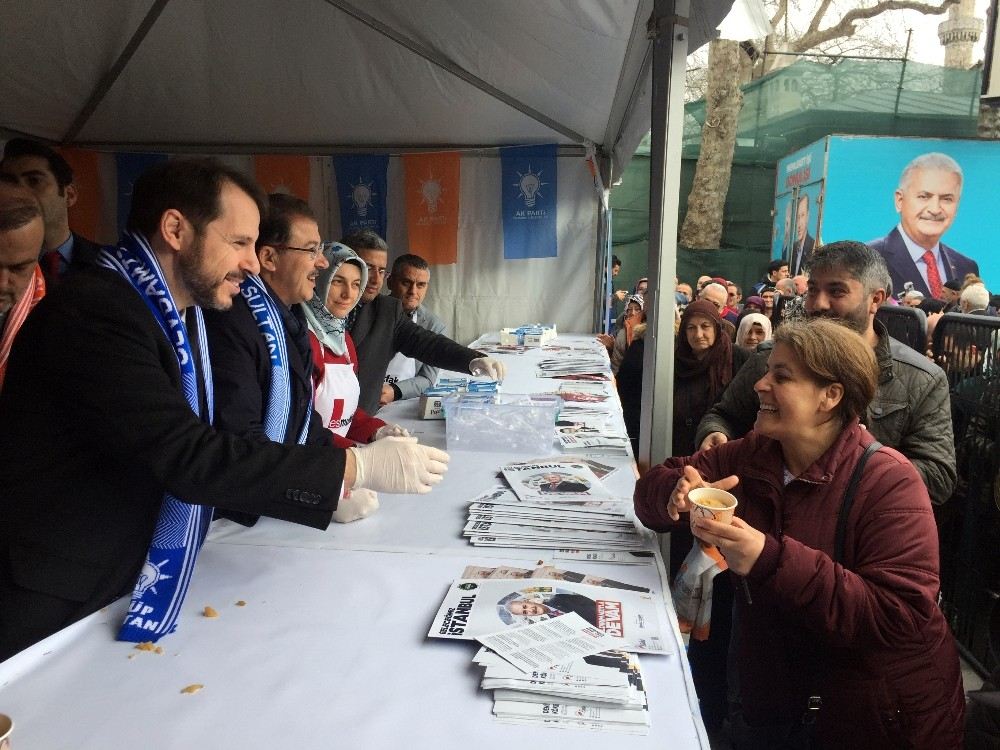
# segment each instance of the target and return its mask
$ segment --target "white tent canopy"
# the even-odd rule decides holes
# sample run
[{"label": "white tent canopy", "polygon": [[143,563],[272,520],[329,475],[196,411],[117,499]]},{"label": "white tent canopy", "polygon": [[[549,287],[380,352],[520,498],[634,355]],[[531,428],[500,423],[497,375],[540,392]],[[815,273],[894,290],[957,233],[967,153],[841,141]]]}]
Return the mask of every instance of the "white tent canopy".
[{"label": "white tent canopy", "polygon": [[[68,145],[155,150],[290,150],[314,154],[339,149],[463,148],[532,143],[597,144],[622,167],[649,128],[650,65],[646,26],[653,0],[381,0],[356,4],[340,0],[89,0],[83,3],[34,0],[0,4],[2,77],[0,81],[0,128]],[[705,0],[693,4],[688,47],[692,50],[707,41],[733,0]]]},{"label": "white tent canopy", "polygon": [[[652,397],[658,382],[672,383],[672,327],[664,327],[664,347],[657,344],[656,320],[672,318],[672,298],[658,302],[659,277],[673,274],[680,132],[669,107],[680,109],[685,55],[710,39],[735,0],[367,0],[89,0],[77,3],[20,0],[1,4],[0,139],[20,135],[107,152],[128,150],[223,154],[290,152],[318,157],[348,151],[464,150],[457,265],[437,266],[428,305],[444,317],[455,339],[466,340],[479,331],[536,320],[557,322],[562,330],[590,328],[600,293],[597,262],[606,241],[602,211],[583,163],[576,158],[592,145],[602,172],[601,188],[620,174],[643,135],[652,129],[654,146],[650,257],[651,329],[645,356],[658,365],[644,387],[644,415],[653,414]],[[559,143],[558,257],[504,262],[496,191],[499,169],[483,148],[540,143]],[[406,251],[405,230],[389,216],[387,232],[393,256]],[[322,212],[329,232],[339,223],[327,178]],[[644,444],[655,431],[658,454],[669,442],[669,419],[644,432]],[[399,206],[399,183],[386,198]],[[654,67],[659,71],[656,92],[652,85]]]}]

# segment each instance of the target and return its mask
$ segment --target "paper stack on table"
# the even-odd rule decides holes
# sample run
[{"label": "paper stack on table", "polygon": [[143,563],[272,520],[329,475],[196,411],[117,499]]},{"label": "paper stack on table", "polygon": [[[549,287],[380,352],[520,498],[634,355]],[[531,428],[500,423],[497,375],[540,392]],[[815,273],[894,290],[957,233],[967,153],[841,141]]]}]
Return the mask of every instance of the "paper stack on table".
[{"label": "paper stack on table", "polygon": [[532,671],[527,675],[484,647],[476,654],[474,661],[485,669],[481,688],[494,691],[494,715],[498,721],[515,724],[542,725],[553,727],[620,731],[635,734],[647,734],[650,723],[647,700],[638,656],[621,651],[607,651],[552,668]]},{"label": "paper stack on table", "polygon": [[646,696],[638,658],[627,650],[640,650],[650,653],[669,653],[669,645],[660,635],[667,626],[656,596],[641,586],[542,565],[534,569],[467,566],[460,580],[455,581],[438,611],[428,635],[432,637],[477,640],[485,645],[473,659],[485,669],[481,687],[494,691],[494,715],[499,722],[646,734],[650,723]]}]

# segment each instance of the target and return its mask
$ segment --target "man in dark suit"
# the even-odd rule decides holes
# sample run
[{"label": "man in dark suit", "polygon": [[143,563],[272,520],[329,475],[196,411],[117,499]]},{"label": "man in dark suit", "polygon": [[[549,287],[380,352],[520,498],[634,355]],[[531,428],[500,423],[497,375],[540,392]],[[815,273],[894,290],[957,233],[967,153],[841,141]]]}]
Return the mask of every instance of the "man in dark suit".
[{"label": "man in dark suit", "polygon": [[29,139],[16,138],[6,142],[0,168],[0,173],[18,181],[32,191],[41,203],[45,221],[45,238],[40,263],[48,287],[52,288],[66,272],[95,265],[100,246],[69,230],[68,209],[76,203],[78,195],[72,168],[59,153],[45,145]]},{"label": "man in dark suit", "polygon": [[913,289],[929,297],[943,299],[943,283],[952,280],[962,281],[967,273],[979,274],[978,263],[941,242],[941,238],[954,221],[960,201],[963,177],[960,165],[944,153],[928,153],[917,157],[904,168],[895,195],[895,204],[901,222],[886,236],[867,243],[886,260],[894,291],[902,290],[905,282],[913,282]]},{"label": "man in dark suit", "polygon": [[380,294],[388,262],[388,249],[384,240],[371,230],[363,230],[345,237],[341,242],[356,252],[368,266],[368,282],[362,294],[362,301],[348,318],[348,327],[356,348],[360,389],[359,407],[372,415],[379,408],[387,367],[397,352],[437,368],[474,374],[485,374],[496,380],[502,380],[505,373],[502,363],[479,352],[460,345],[444,335],[435,333],[416,324],[404,310],[400,299]]},{"label": "man in dark suit", "polygon": [[219,507],[325,529],[344,489],[361,486],[378,491],[393,459],[401,470],[394,479],[417,479],[432,470],[414,444],[378,441],[398,450],[392,457],[375,455],[372,445],[346,452],[328,445],[290,445],[256,441],[212,428],[205,420],[211,379],[198,352],[199,307],[229,309],[245,275],[259,270],[254,247],[264,200],[258,187],[245,176],[210,160],[174,160],[154,166],[136,181],[124,245],[101,259],[102,265],[75,273],[37,305],[15,340],[0,402],[0,465],[4,466],[0,492],[0,661],[132,590],[141,570],[158,567],[159,560],[147,560],[162,505]]},{"label": "man in dark suit", "polygon": [[789,274],[793,276],[801,273],[807,267],[815,246],[815,238],[809,234],[809,204],[810,200],[808,194],[801,194],[798,199],[796,206],[796,222],[795,235],[790,262]]}]

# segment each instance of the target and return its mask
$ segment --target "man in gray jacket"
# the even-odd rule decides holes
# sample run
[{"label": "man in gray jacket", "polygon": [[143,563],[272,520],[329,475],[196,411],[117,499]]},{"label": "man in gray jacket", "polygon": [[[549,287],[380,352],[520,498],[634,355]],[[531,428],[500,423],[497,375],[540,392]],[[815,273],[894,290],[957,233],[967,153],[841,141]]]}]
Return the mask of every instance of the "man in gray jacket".
[{"label": "man in gray jacket", "polygon": [[[444,322],[422,305],[429,287],[430,269],[426,260],[416,254],[405,254],[395,260],[387,279],[387,285],[391,296],[400,300],[403,310],[416,325],[438,334],[445,334]],[[439,368],[407,356],[398,351],[388,365],[380,401],[381,406],[396,400],[415,398],[437,381]]]},{"label": "man in gray jacket", "polygon": [[348,318],[348,328],[356,348],[360,389],[359,407],[372,414],[379,408],[387,367],[397,352],[434,367],[490,377],[502,381],[506,369],[500,361],[458,344],[447,337],[421,327],[411,320],[399,299],[380,294],[388,260],[388,249],[384,240],[372,230],[361,230],[345,237],[342,242],[356,252],[368,266],[368,283],[362,294],[362,301]]},{"label": "man in gray jacket", "polygon": [[[946,376],[940,368],[905,345],[891,338],[883,325],[875,320],[875,312],[891,292],[891,283],[886,265],[880,255],[860,242],[844,241],[824,245],[813,255],[804,307],[808,314],[838,319],[862,335],[873,347],[880,370],[878,389],[862,420],[870,432],[881,442],[898,450],[910,460],[921,475],[935,504],[943,504],[950,498],[957,478],[948,384]],[[717,404],[709,410],[699,424],[696,440],[701,449],[707,449],[744,435],[752,429],[760,405],[753,386],[767,370],[768,351],[757,351],[734,377]]]}]

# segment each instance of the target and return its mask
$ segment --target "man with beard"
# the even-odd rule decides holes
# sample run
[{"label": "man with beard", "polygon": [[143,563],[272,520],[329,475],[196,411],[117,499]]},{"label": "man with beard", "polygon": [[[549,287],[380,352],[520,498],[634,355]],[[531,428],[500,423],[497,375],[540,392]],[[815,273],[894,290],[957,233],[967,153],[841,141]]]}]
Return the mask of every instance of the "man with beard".
[{"label": "man with beard", "polygon": [[500,361],[458,344],[449,338],[417,325],[404,310],[401,300],[380,293],[385,278],[388,259],[388,248],[385,240],[371,230],[362,230],[344,237],[342,242],[357,253],[368,266],[368,282],[362,294],[362,302],[348,315],[347,326],[356,347],[360,390],[359,407],[372,415],[379,408],[388,365],[395,355],[400,352],[433,367],[478,375],[483,374],[495,380],[502,380],[506,371]]},{"label": "man with beard", "polygon": [[259,271],[254,248],[264,202],[258,187],[246,177],[211,160],[174,160],[152,167],[135,182],[129,221],[119,247],[102,250],[97,266],[74,273],[43,299],[26,321],[14,345],[0,401],[0,456],[4,476],[0,486],[0,661],[133,590],[133,598],[118,638],[125,640],[154,640],[173,631],[198,552],[216,507],[326,528],[343,492],[357,486],[388,492],[390,485],[425,492],[441,479],[447,455],[411,443],[385,441],[347,451],[327,445],[286,445],[252,440],[212,428],[213,389],[201,307],[228,310],[246,275]]},{"label": "man with beard", "polygon": [[[883,325],[875,319],[875,312],[884,301],[891,287],[885,263],[876,252],[860,242],[842,241],[819,247],[810,268],[805,307],[807,314],[835,319],[860,333],[874,349],[881,373],[877,393],[862,419],[869,431],[883,444],[897,449],[911,461],[921,475],[935,504],[945,504],[955,486],[956,470],[947,378],[941,369],[903,344],[891,338]],[[769,350],[754,354],[734,377],[719,402],[708,411],[699,424],[696,440],[701,449],[708,449],[745,435],[753,426],[759,405],[753,386],[766,372]]]}]

